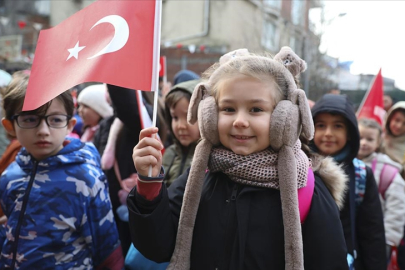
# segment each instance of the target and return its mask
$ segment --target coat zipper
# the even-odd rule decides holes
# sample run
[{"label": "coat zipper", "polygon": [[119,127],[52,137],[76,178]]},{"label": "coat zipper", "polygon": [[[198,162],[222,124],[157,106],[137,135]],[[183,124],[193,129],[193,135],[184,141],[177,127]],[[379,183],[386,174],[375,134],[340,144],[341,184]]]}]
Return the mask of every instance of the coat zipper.
[{"label": "coat zipper", "polygon": [[[230,199],[227,199],[226,202],[227,203],[229,208],[228,209],[227,221],[226,222],[228,228],[230,223],[232,218],[235,214],[233,211],[232,207],[235,207],[229,203],[235,203],[239,186],[239,185],[235,183],[232,189],[231,195]],[[229,234],[231,234],[230,230],[227,230],[225,234],[225,243],[223,256],[227,257],[230,252],[231,252],[232,246],[231,239],[228,239],[232,236]],[[226,268],[223,262],[222,261],[219,268]]]},{"label": "coat zipper", "polygon": [[24,196],[18,221],[15,232],[15,240],[12,247],[13,258],[12,260],[11,269],[15,270],[16,257],[17,255],[18,243],[20,235],[21,228],[25,213],[28,202],[29,195],[32,188],[36,173],[37,169],[38,163],[37,161],[34,161],[34,169],[31,174],[30,179],[27,186],[26,192]]}]

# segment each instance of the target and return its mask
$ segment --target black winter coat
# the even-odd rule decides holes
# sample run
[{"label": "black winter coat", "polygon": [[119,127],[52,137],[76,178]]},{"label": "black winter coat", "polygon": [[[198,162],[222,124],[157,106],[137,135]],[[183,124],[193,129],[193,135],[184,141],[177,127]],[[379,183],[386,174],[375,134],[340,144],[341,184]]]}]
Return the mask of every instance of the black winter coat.
[{"label": "black winter coat", "polygon": [[[285,269],[284,252],[284,231],[281,208],[280,192],[276,190],[242,185],[230,180],[224,173],[208,173],[205,178],[201,200],[195,223],[191,254],[191,269],[281,269]],[[161,194],[153,201],[148,201],[136,192],[136,187],[130,194],[127,201],[130,213],[130,225],[132,241],[136,248],[146,257],[157,262],[169,261],[174,249],[178,222],[185,186],[188,176],[187,171],[167,189],[162,185]],[[339,211],[335,202],[321,179],[316,174],[315,181],[315,187],[310,211],[302,227],[304,248],[305,270],[340,270],[348,268],[346,258],[347,252],[342,229],[339,218]]]},{"label": "black winter coat", "polygon": [[[353,164],[353,160],[357,155],[360,145],[360,138],[357,121],[354,109],[347,96],[327,94],[322,97],[315,105],[312,109],[312,113],[314,120],[318,114],[323,113],[338,114],[342,116],[347,120],[348,134],[349,139],[346,144],[347,153],[337,153],[334,157],[344,168],[346,173],[349,177],[349,192],[346,193],[344,206],[340,214],[342,224],[349,253],[353,255],[353,239],[354,240],[357,252],[357,258],[355,264],[355,270],[387,270],[387,262],[385,246],[385,235],[382,210],[379,195],[374,176],[370,168],[367,167],[366,186],[364,197],[362,202],[355,211],[355,235],[354,239],[352,230],[350,208],[350,191],[354,197],[355,177],[355,169]],[[314,150],[317,151],[316,146],[312,145]]]},{"label": "black winter coat", "polygon": [[[366,191],[362,202],[358,207],[356,211],[356,218],[355,222],[356,230],[356,239],[355,243],[358,255],[355,265],[356,270],[387,270],[387,263],[385,245],[385,235],[382,211],[378,190],[371,168],[367,167],[366,185]],[[353,254],[353,245],[350,212],[350,196],[348,191],[345,196],[345,202],[340,214],[342,224],[349,253]],[[352,186],[354,186],[355,176],[353,164],[350,164],[344,168],[347,175],[348,175]]]}]

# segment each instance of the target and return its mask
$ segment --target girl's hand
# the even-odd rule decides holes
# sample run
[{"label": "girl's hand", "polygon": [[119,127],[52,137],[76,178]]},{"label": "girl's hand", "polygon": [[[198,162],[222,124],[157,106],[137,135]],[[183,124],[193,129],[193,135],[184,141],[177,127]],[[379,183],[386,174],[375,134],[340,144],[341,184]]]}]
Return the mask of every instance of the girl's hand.
[{"label": "girl's hand", "polygon": [[162,162],[162,155],[161,150],[163,149],[163,145],[161,143],[156,137],[158,130],[158,128],[154,127],[144,129],[140,132],[139,139],[139,143],[134,147],[132,156],[133,158],[134,165],[139,175],[148,176],[149,168],[152,165],[152,177],[157,177],[160,173]]},{"label": "girl's hand", "polygon": [[134,173],[127,178],[122,180],[121,182],[121,186],[122,190],[126,191],[128,194],[131,191],[136,184],[137,182],[137,175],[138,174]]}]

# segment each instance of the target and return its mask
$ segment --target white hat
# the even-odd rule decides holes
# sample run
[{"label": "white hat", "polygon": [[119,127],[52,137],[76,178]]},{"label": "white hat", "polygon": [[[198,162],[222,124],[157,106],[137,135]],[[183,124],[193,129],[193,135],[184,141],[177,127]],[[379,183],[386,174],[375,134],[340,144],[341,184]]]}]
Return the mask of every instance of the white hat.
[{"label": "white hat", "polygon": [[85,88],[81,91],[78,97],[78,102],[83,104],[91,108],[99,114],[103,118],[113,115],[113,109],[108,103],[106,99],[106,86],[103,84],[95,84],[97,85],[92,85]]}]

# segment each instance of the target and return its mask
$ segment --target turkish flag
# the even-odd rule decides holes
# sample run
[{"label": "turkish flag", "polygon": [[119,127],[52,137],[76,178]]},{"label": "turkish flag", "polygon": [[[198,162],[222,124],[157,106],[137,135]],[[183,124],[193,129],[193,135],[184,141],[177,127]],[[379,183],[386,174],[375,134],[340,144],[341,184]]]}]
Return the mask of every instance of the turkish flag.
[{"label": "turkish flag", "polygon": [[159,0],[126,1],[108,0],[99,0],[73,15],[55,27],[47,30],[42,30],[39,36],[31,73],[23,108],[24,111],[36,109],[65,91],[81,83],[88,82],[102,82],[133,89],[148,91],[157,89],[160,39],[160,5]]},{"label": "turkish flag", "polygon": [[370,88],[367,92],[357,112],[357,119],[364,118],[368,118],[376,120],[382,127],[385,114],[383,99],[383,78],[381,74],[381,69],[380,69],[373,82]]}]

